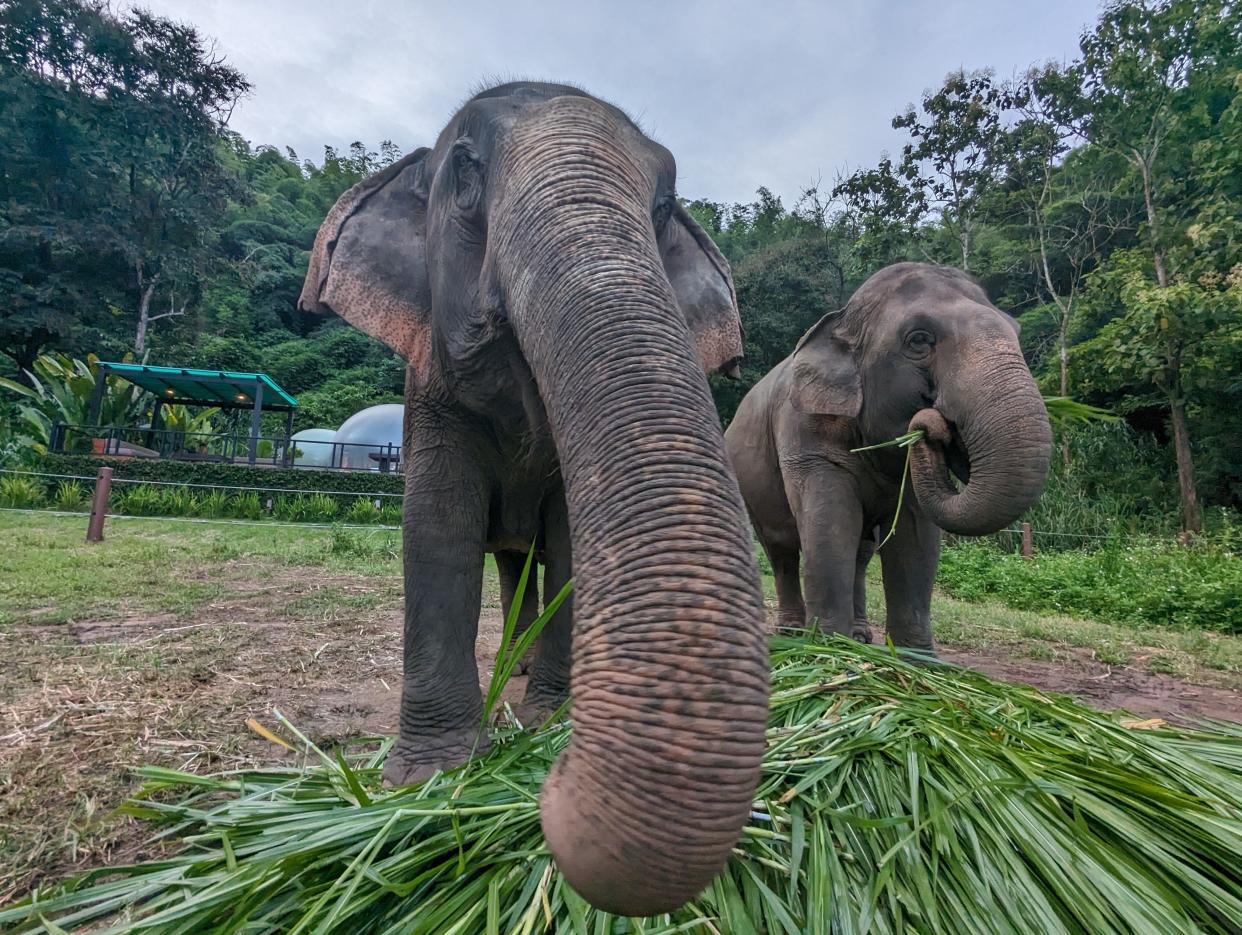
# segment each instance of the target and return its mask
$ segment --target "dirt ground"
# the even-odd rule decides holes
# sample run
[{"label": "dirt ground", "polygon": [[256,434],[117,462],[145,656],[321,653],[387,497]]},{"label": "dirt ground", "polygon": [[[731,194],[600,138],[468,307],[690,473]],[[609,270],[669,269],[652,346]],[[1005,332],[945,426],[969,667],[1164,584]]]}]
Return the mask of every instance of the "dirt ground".
[{"label": "dirt ground", "polygon": [[[0,813],[0,905],[39,882],[54,880],[76,869],[147,856],[146,829],[112,811],[136,787],[127,770],[148,763],[202,772],[270,763],[291,755],[244,726],[248,718],[280,733],[271,711],[276,708],[322,746],[363,734],[396,732],[401,668],[401,593],[396,577],[341,573],[324,567],[258,564],[237,560],[212,568],[216,596],[190,613],[122,611],[110,618],[39,624],[37,607],[0,631]],[[1089,650],[1067,650],[1051,661],[942,646],[943,657],[1001,678],[1077,695],[1095,706],[1184,721],[1202,717],[1242,720],[1242,693],[1222,685],[1198,684],[1098,660]],[[487,683],[503,624],[493,593],[481,616],[477,654],[481,677]],[[506,687],[505,700],[519,701],[526,679],[517,677]]]}]

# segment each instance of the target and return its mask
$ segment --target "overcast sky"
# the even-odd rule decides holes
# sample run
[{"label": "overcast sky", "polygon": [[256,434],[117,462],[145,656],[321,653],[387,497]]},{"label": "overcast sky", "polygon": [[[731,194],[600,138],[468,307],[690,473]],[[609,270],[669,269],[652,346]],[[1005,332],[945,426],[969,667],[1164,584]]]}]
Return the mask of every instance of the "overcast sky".
[{"label": "overcast sky", "polygon": [[756,188],[765,184],[791,204],[801,189],[820,180],[830,184],[840,170],[873,166],[883,151],[897,151],[902,139],[889,120],[954,69],[991,67],[1006,78],[1035,63],[1074,56],[1079,34],[1098,12],[1095,0],[654,0],[603,2],[551,0],[416,0],[142,0],[153,11],[196,24],[251,81],[254,90],[235,112],[232,127],[253,142],[293,147],[301,157],[320,161],[324,146],[391,139],[405,151],[430,143],[473,86],[490,78],[527,77],[573,81],[627,109],[678,158],[680,194],[729,202],[751,200]]}]

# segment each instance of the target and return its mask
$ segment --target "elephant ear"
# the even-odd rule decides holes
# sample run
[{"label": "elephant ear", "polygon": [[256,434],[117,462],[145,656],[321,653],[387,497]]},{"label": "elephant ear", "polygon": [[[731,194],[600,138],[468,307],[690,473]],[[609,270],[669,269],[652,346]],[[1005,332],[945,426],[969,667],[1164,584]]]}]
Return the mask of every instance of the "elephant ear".
[{"label": "elephant ear", "polygon": [[415,373],[425,376],[431,355],[430,298],[426,254],[427,181],[423,171],[430,149],[421,148],[350,188],[336,202],[317,233],[298,306],[302,311],[320,314],[335,312],[360,330],[382,341],[408,362]]},{"label": "elephant ear", "polygon": [[744,335],[729,264],[710,237],[678,202],[659,235],[659,246],[665,269],[680,309],[694,338],[701,364],[707,372],[722,370],[736,377],[736,363],[743,355]]},{"label": "elephant ear", "polygon": [[799,341],[792,356],[792,384],[790,390],[790,400],[795,409],[806,414],[858,417],[862,402],[861,380],[852,347],[834,330],[840,312],[832,312],[820,319]]}]

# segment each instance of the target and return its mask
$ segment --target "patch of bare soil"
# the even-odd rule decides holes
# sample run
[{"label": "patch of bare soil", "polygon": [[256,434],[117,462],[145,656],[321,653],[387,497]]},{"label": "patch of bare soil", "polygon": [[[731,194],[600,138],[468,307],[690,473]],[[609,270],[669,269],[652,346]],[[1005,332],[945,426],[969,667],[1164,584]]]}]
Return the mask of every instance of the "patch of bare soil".
[{"label": "patch of bare soil", "polygon": [[1103,710],[1122,710],[1190,725],[1204,718],[1242,722],[1242,693],[1221,688],[1195,685],[1166,675],[1150,673],[1126,666],[1112,666],[1094,659],[1087,649],[1070,649],[1065,652],[1068,657],[1049,662],[1020,657],[992,657],[944,646],[939,653],[944,660],[982,672],[996,679],[1030,685],[1046,691],[1068,694],[1093,707]]}]

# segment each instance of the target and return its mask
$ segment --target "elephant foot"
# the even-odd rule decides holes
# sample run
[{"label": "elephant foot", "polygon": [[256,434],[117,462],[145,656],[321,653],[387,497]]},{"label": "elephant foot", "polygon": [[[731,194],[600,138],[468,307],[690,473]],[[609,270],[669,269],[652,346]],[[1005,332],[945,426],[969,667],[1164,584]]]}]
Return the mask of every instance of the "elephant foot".
[{"label": "elephant foot", "polygon": [[448,732],[417,740],[399,739],[387,758],[383,771],[384,785],[395,787],[413,785],[424,782],[438,771],[446,771],[465,764],[474,756],[482,755],[490,750],[490,739],[476,727]]},{"label": "elephant foot", "polygon": [[778,616],[776,624],[776,632],[782,634],[791,634],[804,633],[807,629],[808,624],[805,615],[786,615],[782,614]]},{"label": "elephant foot", "polygon": [[528,688],[523,700],[516,708],[514,713],[524,728],[531,729],[543,726],[560,710],[569,696],[568,689],[544,689],[532,684]]},{"label": "elephant foot", "polygon": [[869,645],[872,641],[871,629],[869,623],[864,619],[856,619],[853,624],[850,635],[855,641]]},{"label": "elephant foot", "polygon": [[941,663],[933,644],[904,645],[895,642],[894,644],[901,652],[901,656],[906,661],[918,665],[937,665]]}]

